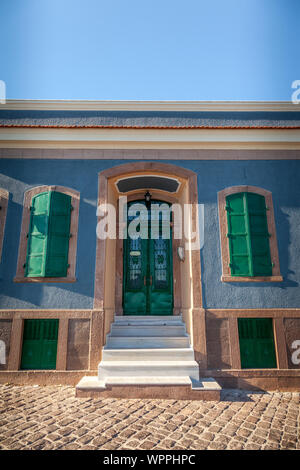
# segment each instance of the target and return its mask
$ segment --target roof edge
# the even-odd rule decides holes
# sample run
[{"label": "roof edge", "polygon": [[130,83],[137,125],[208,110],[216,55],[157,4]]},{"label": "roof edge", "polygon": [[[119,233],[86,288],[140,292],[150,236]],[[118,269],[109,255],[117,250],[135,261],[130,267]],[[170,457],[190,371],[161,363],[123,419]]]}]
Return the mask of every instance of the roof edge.
[{"label": "roof edge", "polygon": [[244,130],[255,130],[259,129],[268,130],[278,129],[289,130],[299,130],[300,126],[272,125],[260,125],[250,126],[242,125],[238,126],[228,125],[219,126],[207,125],[175,125],[171,126],[163,125],[150,125],[146,126],[138,125],[57,125],[13,124],[0,124],[0,128],[3,129],[12,128],[35,129],[142,129],[147,130],[151,129],[172,130],[208,130],[212,129],[231,130],[239,129]]},{"label": "roof edge", "polygon": [[0,105],[0,109],[7,110],[79,110],[92,111],[90,110],[107,111],[176,111],[236,111],[243,112],[252,111],[289,112],[293,111],[300,112],[300,105],[295,104],[291,101],[174,101],[168,101],[122,100],[20,100],[8,99],[6,103]]}]

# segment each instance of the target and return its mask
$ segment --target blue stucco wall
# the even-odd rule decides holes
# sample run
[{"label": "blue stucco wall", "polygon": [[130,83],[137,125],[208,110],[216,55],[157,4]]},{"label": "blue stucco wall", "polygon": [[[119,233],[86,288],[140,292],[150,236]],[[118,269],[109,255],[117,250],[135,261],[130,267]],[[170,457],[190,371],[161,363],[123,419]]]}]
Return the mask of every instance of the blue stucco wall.
[{"label": "blue stucco wall", "polygon": [[[204,306],[214,308],[243,308],[300,307],[300,239],[299,235],[300,219],[300,161],[270,161],[179,161],[178,165],[195,171],[198,176],[199,203],[203,203],[205,212],[204,243],[201,254]],[[0,164],[0,187],[7,189],[10,193],[0,271],[0,308],[93,308],[96,238],[96,213],[98,172],[104,169],[125,163],[121,160],[77,160],[1,159]],[[81,192],[76,275],[78,281],[73,284],[18,284],[13,282],[16,271],[24,192],[35,185],[65,185]],[[221,265],[217,197],[217,192],[229,186],[245,184],[262,187],[273,192],[273,197],[281,271],[285,282],[277,283],[221,283]],[[164,163],[176,163],[171,160]]]}]

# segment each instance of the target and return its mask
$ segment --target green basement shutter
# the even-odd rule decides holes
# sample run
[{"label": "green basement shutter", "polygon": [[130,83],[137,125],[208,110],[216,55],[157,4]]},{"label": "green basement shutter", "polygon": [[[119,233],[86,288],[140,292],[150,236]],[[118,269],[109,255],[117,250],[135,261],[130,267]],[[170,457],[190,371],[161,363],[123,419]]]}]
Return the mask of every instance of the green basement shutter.
[{"label": "green basement shutter", "polygon": [[264,196],[254,193],[244,192],[230,195],[226,197],[226,206],[228,226],[228,232],[227,236],[229,240],[230,266],[232,276],[272,276],[272,265],[269,244],[269,237],[267,221],[265,200]]},{"label": "green basement shutter", "polygon": [[275,349],[273,331],[273,324],[271,318],[238,318],[239,341],[240,343],[241,367],[244,368],[277,368]]},{"label": "green basement shutter", "polygon": [[22,352],[21,369],[44,369],[48,370],[56,368],[57,344],[59,319],[36,319],[32,320],[24,320],[23,345]]},{"label": "green basement shutter", "polygon": [[30,277],[67,277],[71,211],[71,196],[54,191],[49,191],[34,196],[32,200],[30,223],[28,238],[27,255],[25,269],[25,276]]}]

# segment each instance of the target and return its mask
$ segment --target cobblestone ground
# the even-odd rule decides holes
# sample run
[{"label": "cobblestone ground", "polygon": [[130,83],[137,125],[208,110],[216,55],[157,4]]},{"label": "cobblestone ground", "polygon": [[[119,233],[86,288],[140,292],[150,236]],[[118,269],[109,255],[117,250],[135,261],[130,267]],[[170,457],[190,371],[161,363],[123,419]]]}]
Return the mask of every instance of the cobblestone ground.
[{"label": "cobblestone ground", "polygon": [[75,398],[73,387],[49,386],[45,387],[0,385],[0,449],[140,449],[185,449],[300,449],[300,393],[259,393],[224,390],[221,402],[214,402],[136,399],[99,399]]}]

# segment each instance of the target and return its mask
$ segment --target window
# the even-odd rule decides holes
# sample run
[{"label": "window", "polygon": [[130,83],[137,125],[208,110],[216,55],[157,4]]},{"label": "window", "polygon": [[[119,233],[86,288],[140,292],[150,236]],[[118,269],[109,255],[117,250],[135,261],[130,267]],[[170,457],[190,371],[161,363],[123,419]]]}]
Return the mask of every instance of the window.
[{"label": "window", "polygon": [[238,318],[239,342],[240,342],[241,368],[277,368],[274,342],[273,325],[271,318]]},{"label": "window", "polygon": [[37,319],[31,320],[24,320],[23,343],[21,365],[21,369],[41,369],[48,370],[56,368],[57,344],[59,320],[57,319]]},{"label": "window", "polygon": [[60,187],[38,187],[26,193],[25,197],[19,254],[16,282],[75,282],[75,274],[79,197],[78,192]]},{"label": "window", "polygon": [[219,213],[223,272],[221,281],[283,281],[280,272],[271,193],[262,189],[248,186],[227,188],[219,193]]},{"label": "window", "polygon": [[27,249],[27,256],[25,266],[25,276],[28,277],[67,277],[71,211],[71,196],[54,191],[48,191],[36,195],[32,199]]},{"label": "window", "polygon": [[226,204],[228,233],[227,234],[229,246],[231,276],[272,276],[272,265],[269,246],[269,235],[267,223],[265,199],[264,196],[253,193],[242,192],[229,195],[226,198]]},{"label": "window", "polygon": [[2,251],[2,247],[3,243],[5,226],[7,209],[9,196],[9,192],[7,190],[0,188],[0,260],[1,262]]}]

